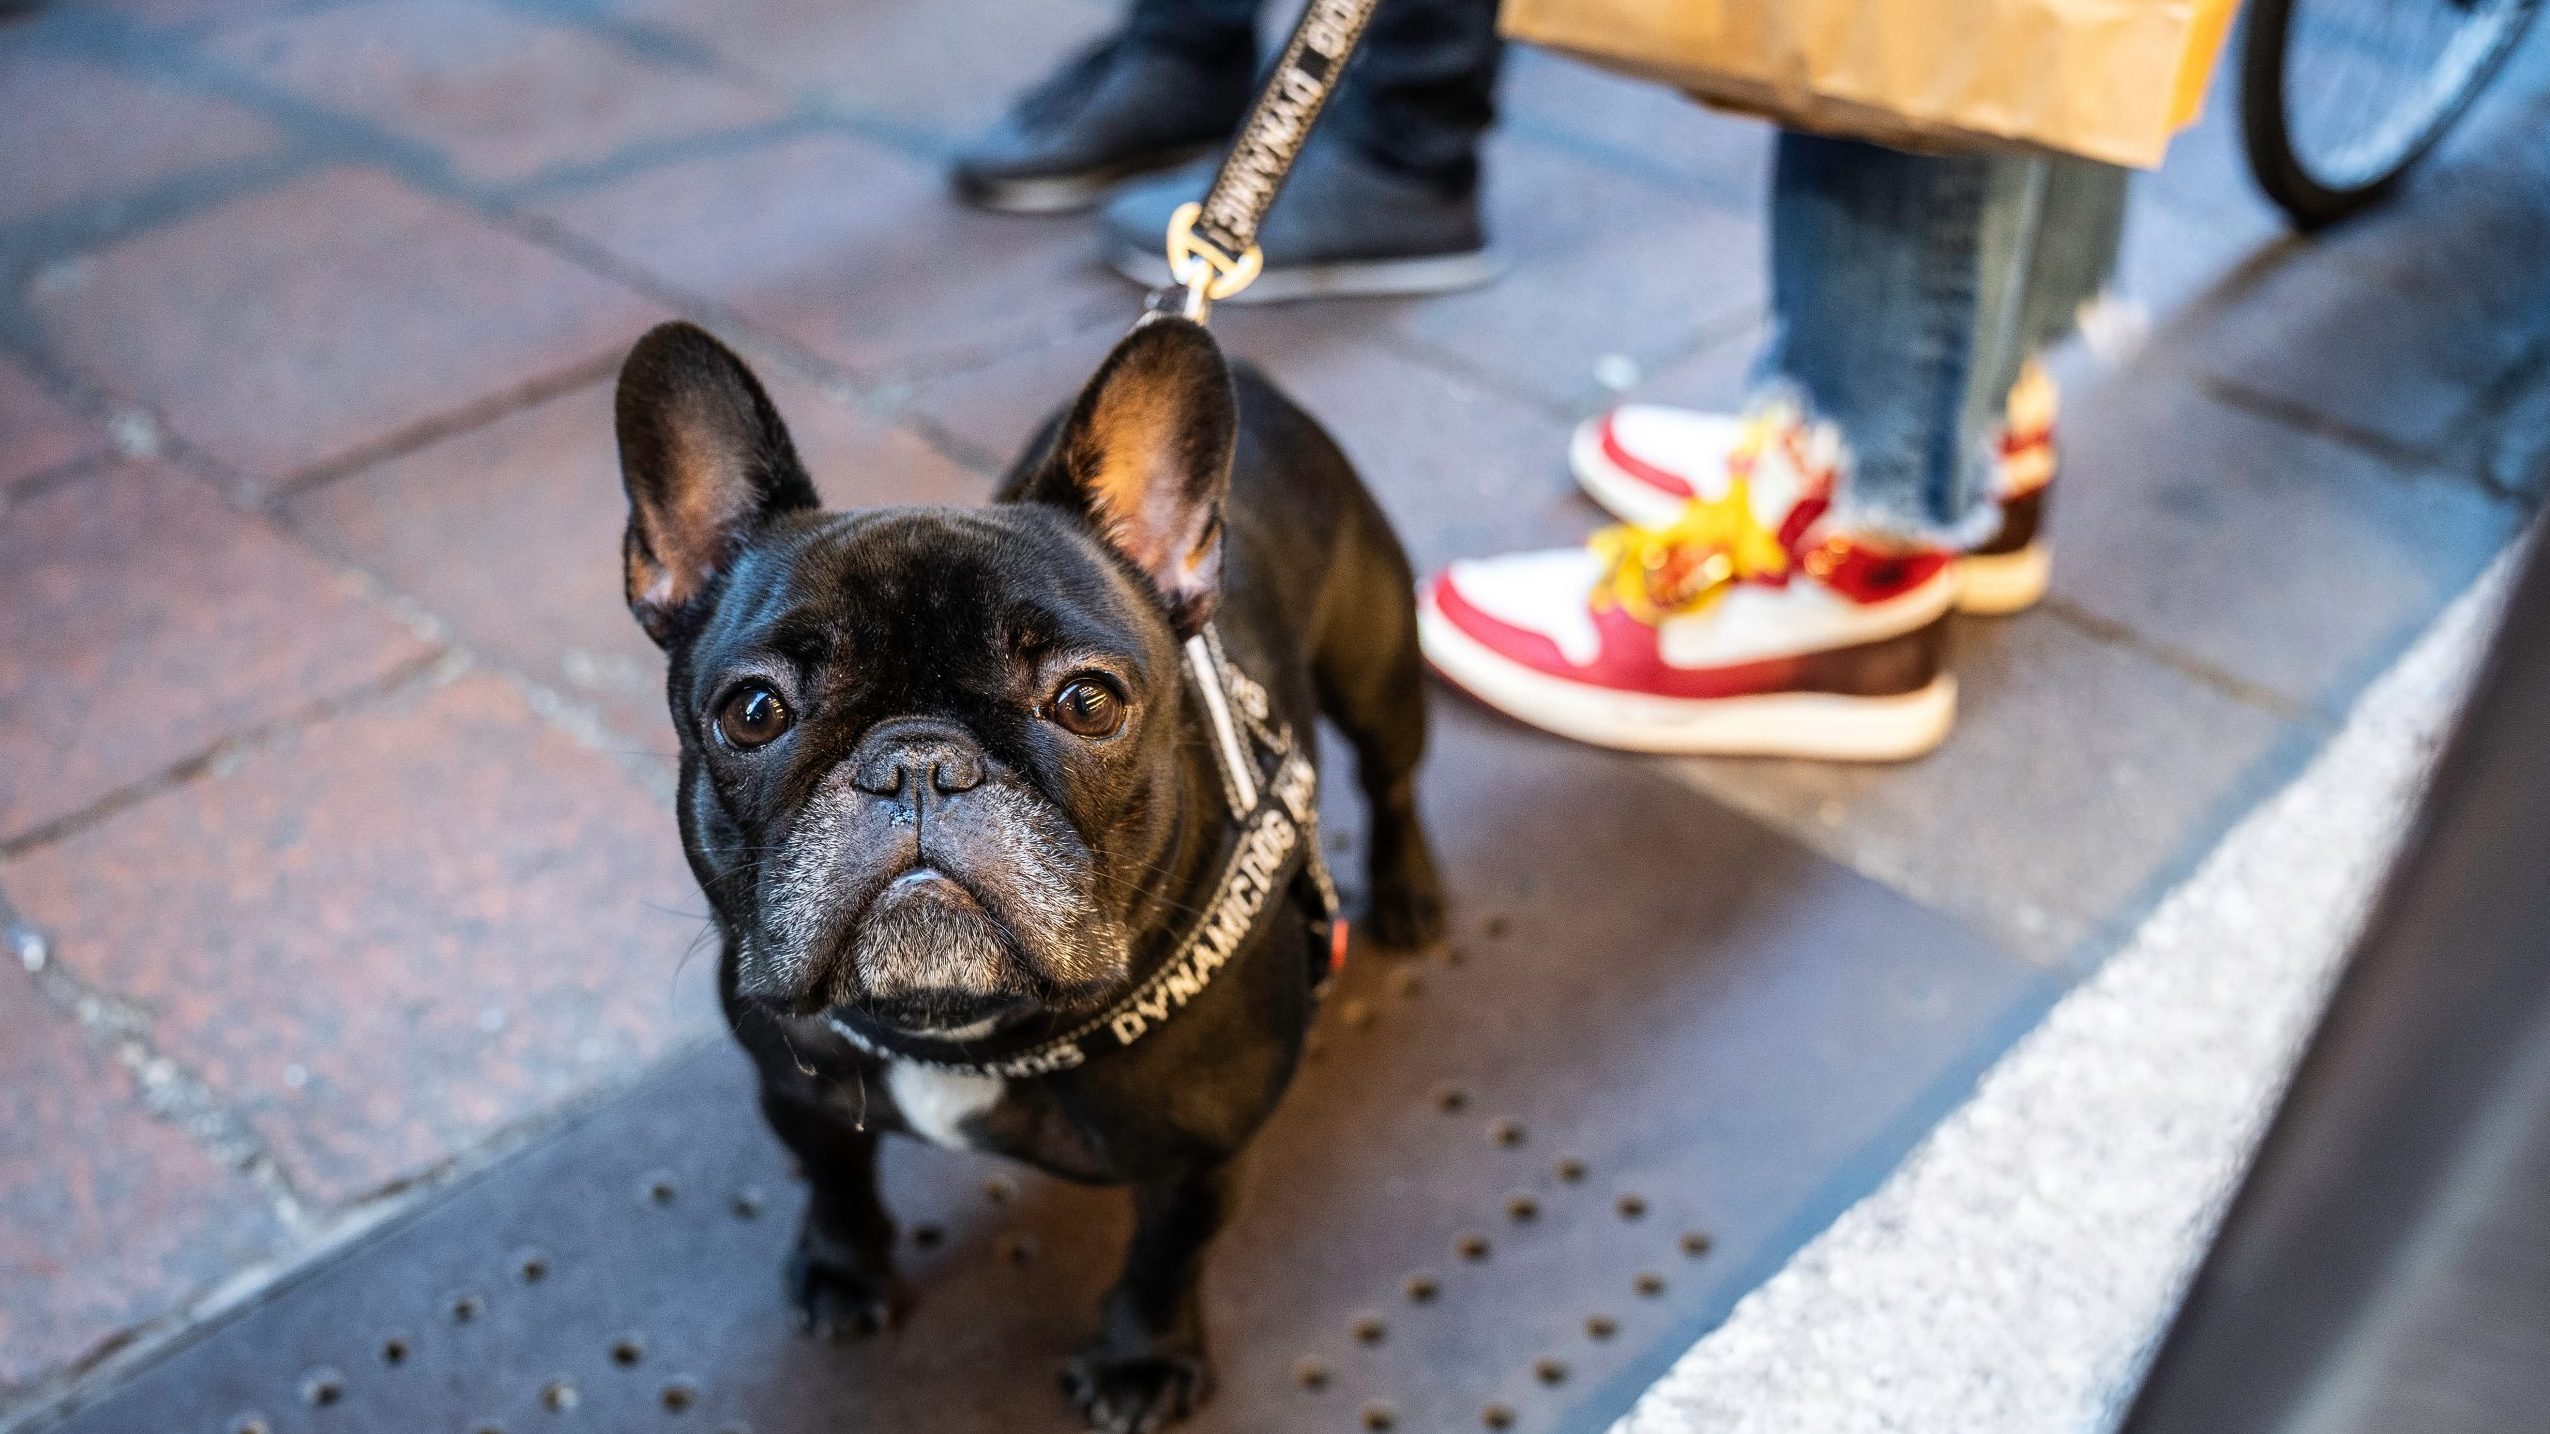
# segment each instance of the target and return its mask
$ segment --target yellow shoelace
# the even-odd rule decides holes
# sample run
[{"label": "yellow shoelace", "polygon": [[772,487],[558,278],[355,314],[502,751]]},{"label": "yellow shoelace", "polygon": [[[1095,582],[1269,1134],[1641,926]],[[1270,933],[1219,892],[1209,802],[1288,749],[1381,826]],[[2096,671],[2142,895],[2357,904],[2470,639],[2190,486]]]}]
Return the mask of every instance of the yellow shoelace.
[{"label": "yellow shoelace", "polygon": [[1595,612],[1623,609],[1633,618],[1652,627],[1668,617],[1698,613],[1712,606],[1738,581],[1786,574],[1790,555],[1776,532],[1757,518],[1750,497],[1750,474],[1770,436],[1768,422],[1752,421],[1730,460],[1727,490],[1715,499],[1693,497],[1673,524],[1658,528],[1624,524],[1595,533],[1588,544],[1605,566],[1593,595]]}]

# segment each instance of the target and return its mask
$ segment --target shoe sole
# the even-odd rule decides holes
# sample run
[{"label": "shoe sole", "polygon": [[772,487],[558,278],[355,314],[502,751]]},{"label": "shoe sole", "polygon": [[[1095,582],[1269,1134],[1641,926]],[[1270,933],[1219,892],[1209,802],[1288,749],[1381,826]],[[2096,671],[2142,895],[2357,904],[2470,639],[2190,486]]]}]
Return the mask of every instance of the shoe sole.
[{"label": "shoe sole", "polygon": [[[2027,610],[2044,596],[2050,581],[2050,552],[2041,540],[2013,553],[1963,556],[1955,562],[1956,610],[1973,616],[2008,616]],[[1625,472],[1604,453],[1595,420],[1578,425],[1570,439],[1570,467],[1581,488],[1615,518],[1649,527],[1668,526],[1679,517],[1684,505]]]},{"label": "shoe sole", "polygon": [[1975,616],[2004,616],[2019,613],[2035,605],[2046,594],[2050,581],[2050,551],[2041,539],[2011,553],[1964,556],[1956,562],[1957,606],[1960,611]]},{"label": "shoe sole", "polygon": [[1690,699],[1633,694],[1576,683],[1517,664],[1463,632],[1442,614],[1429,592],[1420,603],[1419,634],[1423,654],[1443,678],[1496,710],[1545,731],[1597,746],[1649,754],[1775,756],[1869,762],[1908,760],[1939,747],[1954,723],[1956,682],[1944,673],[1917,691],[1898,696],[1860,697],[1821,693],[1771,693],[1741,697]]},{"label": "shoe sole", "polygon": [[1085,212],[1097,207],[1125,184],[1159,173],[1178,169],[1214,151],[1211,145],[1170,152],[1140,162],[1070,175],[1025,179],[1006,179],[956,174],[950,178],[951,189],[963,202],[988,211],[1020,215],[1055,215]]},{"label": "shoe sole", "polygon": [[[1482,286],[1503,275],[1505,264],[1490,250],[1472,253],[1400,259],[1359,261],[1266,270],[1244,290],[1224,303],[1244,305],[1341,298],[1406,297],[1454,292]],[[1152,290],[1171,286],[1174,282],[1163,252],[1117,245],[1107,257],[1111,268],[1136,283]]]}]

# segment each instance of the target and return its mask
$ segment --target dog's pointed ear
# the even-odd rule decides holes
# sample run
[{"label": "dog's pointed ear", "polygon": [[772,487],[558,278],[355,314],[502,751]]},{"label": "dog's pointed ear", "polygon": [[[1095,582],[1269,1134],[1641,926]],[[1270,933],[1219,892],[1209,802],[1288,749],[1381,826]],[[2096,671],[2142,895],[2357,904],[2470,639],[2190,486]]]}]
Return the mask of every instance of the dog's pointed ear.
[{"label": "dog's pointed ear", "polygon": [[818,506],[817,496],[772,402],[741,359],[705,331],[677,320],[660,325],[639,340],[622,367],[616,395],[616,434],[630,511],[624,542],[626,597],[632,613],[660,647],[673,648],[696,617],[696,604],[765,521],[777,513]]},{"label": "dog's pointed ear", "polygon": [[1237,403],[1230,370],[1217,345],[1201,325],[1163,316],[1143,323],[1117,345],[1072,407],[1038,473],[1022,488],[1021,499],[1059,506],[1082,517],[1096,534],[1149,579],[1182,637],[1200,631],[1218,598],[1223,550],[1223,517],[1237,432]]}]

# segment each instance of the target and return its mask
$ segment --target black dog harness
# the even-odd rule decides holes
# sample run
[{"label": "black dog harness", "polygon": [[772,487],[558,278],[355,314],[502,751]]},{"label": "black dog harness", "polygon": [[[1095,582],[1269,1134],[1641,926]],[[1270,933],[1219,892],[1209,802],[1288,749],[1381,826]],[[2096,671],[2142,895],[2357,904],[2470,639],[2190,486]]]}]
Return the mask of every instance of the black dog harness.
[{"label": "black dog harness", "polygon": [[851,1017],[830,1016],[827,1023],[846,1040],[871,1056],[967,1075],[1017,1079],[1055,1074],[1139,1041],[1200,995],[1247,945],[1290,892],[1300,900],[1312,926],[1311,973],[1314,990],[1343,959],[1347,927],[1317,838],[1317,772],[1287,724],[1274,717],[1267,690],[1230,661],[1210,626],[1184,644],[1185,669],[1207,716],[1215,759],[1230,816],[1212,896],[1149,977],[1104,1010],[1065,1030],[1003,1052],[998,1035],[979,1041],[936,1040],[882,1029]]}]

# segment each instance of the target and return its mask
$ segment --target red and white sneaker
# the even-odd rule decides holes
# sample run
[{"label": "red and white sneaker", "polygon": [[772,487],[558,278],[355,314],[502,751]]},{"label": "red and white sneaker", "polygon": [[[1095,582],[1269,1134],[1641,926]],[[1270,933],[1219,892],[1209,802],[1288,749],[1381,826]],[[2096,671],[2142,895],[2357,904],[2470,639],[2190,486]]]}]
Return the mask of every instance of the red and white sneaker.
[{"label": "red and white sneaker", "polygon": [[1944,669],[1945,629],[1957,595],[1953,555],[1943,550],[1883,548],[1830,529],[1830,467],[1815,467],[1796,425],[1762,420],[1737,435],[1714,495],[1686,500],[1667,524],[1606,529],[1586,547],[1455,563],[1426,586],[1420,605],[1420,643],[1438,673],[1484,702],[1544,730],[1602,746],[1662,753],[1770,754],[1857,760],[1908,759],[1938,746],[1953,722],[1956,687]]},{"label": "red and white sneaker", "polygon": [[[1746,420],[1724,415],[1632,403],[1580,424],[1571,440],[1570,465],[1582,488],[1615,517],[1644,526],[1668,525],[1693,497],[1711,497],[1722,487],[1728,463],[1746,429]],[[2031,607],[2047,590],[2051,564],[2043,527],[2048,491],[2056,472],[2055,423],[2058,396],[2051,380],[2031,361],[2007,399],[1995,498],[2000,512],[1994,533],[1957,557],[1959,610],[1980,615],[2006,615]]]}]

